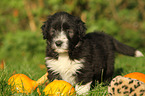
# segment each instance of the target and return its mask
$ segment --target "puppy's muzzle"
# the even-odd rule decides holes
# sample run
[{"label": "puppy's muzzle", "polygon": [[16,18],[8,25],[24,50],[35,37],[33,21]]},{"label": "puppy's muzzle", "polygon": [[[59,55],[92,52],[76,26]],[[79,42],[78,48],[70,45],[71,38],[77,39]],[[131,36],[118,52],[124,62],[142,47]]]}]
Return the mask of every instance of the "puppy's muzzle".
[{"label": "puppy's muzzle", "polygon": [[55,42],[55,43],[57,47],[62,47],[60,46],[64,43],[63,42],[59,40]]}]

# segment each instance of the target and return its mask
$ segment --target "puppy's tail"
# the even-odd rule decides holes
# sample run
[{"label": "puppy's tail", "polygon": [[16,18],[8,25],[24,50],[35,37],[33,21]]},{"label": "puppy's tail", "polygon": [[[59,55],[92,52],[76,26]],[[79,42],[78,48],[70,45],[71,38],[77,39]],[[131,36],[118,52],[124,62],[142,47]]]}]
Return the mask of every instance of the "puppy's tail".
[{"label": "puppy's tail", "polygon": [[113,38],[113,43],[115,50],[116,51],[120,53],[125,55],[137,57],[141,57],[145,55],[141,54],[143,53],[141,52],[139,50],[135,50],[137,49],[131,47],[119,42],[120,41],[118,41],[114,39]]}]

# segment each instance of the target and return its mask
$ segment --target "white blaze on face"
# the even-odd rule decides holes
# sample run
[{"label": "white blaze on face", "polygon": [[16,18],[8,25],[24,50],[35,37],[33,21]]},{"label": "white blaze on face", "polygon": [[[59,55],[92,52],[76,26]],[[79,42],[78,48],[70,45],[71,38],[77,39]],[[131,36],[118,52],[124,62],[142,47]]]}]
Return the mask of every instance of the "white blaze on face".
[{"label": "white blaze on face", "polygon": [[[55,51],[59,53],[63,53],[68,51],[68,39],[65,33],[63,32],[65,31],[61,31],[57,36],[53,38],[52,48],[56,50]],[[57,41],[61,41],[62,42],[61,46],[57,46],[56,43]]]}]

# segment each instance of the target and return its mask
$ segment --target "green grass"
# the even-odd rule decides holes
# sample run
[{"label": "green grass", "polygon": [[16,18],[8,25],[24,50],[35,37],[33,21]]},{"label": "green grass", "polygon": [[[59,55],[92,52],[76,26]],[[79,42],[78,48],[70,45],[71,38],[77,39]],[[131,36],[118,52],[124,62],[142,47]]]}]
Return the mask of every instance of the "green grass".
[{"label": "green grass", "polygon": [[[45,55],[45,42],[42,38],[42,36],[40,33],[40,32],[33,33],[29,32],[18,32],[14,33],[10,33],[6,34],[2,42],[3,42],[1,46],[0,47],[0,61],[4,60],[5,62],[5,67],[4,69],[0,69],[0,96],[8,96],[12,95],[12,92],[10,90],[10,86],[8,86],[7,82],[10,76],[11,76],[14,74],[21,73],[26,75],[32,79],[32,80],[36,80],[46,73],[47,69],[46,68],[42,68],[39,66],[44,65],[45,67],[45,59],[44,61]],[[144,57],[137,58],[125,56],[123,55],[118,55],[116,56],[115,65],[115,72],[114,77],[118,75],[124,75],[131,72],[138,72],[145,73],[145,66]],[[107,86],[103,86],[105,85],[102,83],[101,84],[97,84],[93,90],[89,92],[88,96],[103,96],[107,95]],[[36,96],[39,94],[35,91],[31,94],[28,95],[30,96]],[[40,86],[39,86],[41,93],[45,87],[44,85]],[[20,96],[20,95],[24,96],[27,94],[15,94],[16,96]]]}]

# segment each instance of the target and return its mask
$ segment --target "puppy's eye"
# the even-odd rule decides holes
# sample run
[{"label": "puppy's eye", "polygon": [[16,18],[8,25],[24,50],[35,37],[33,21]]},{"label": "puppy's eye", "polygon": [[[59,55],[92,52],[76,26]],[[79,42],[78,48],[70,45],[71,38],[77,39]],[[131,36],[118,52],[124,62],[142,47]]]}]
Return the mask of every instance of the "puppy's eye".
[{"label": "puppy's eye", "polygon": [[54,35],[56,32],[56,30],[55,29],[51,29],[50,31],[50,35]]},{"label": "puppy's eye", "polygon": [[70,37],[73,37],[74,33],[72,29],[68,29],[70,30],[67,30],[67,34],[68,33]]}]

